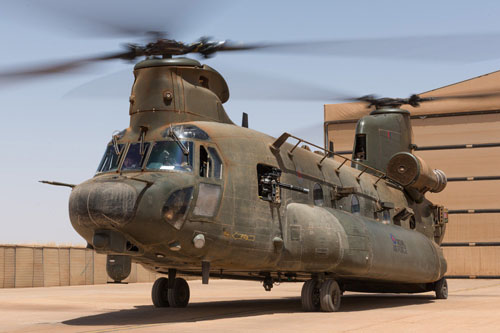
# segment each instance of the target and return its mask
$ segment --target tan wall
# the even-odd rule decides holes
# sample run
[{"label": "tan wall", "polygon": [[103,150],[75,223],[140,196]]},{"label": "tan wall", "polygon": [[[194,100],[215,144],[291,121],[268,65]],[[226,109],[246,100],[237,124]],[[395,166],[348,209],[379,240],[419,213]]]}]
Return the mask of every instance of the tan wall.
[{"label": "tan wall", "polygon": [[[0,288],[27,287],[43,287],[98,284],[102,284],[113,281],[106,274],[106,255],[98,254],[89,249],[74,247],[42,247],[0,245]],[[131,275],[123,282],[153,282],[158,274],[149,271],[138,264],[132,263]]]},{"label": "tan wall", "polygon": [[[500,113],[491,115],[481,115],[417,119],[412,120],[414,139],[414,143],[421,146],[469,144],[500,142]],[[415,154],[423,158],[431,167],[443,170],[448,177],[483,176],[500,175],[500,148],[480,148],[474,149],[439,150],[433,151],[416,151]],[[445,190],[441,193],[431,194],[427,196],[431,201],[443,204],[450,209],[461,209],[500,208],[500,181],[476,181],[472,182],[450,182]],[[449,266],[448,275],[500,275],[500,247],[445,247],[444,251]],[[500,214],[467,214],[465,215],[451,215],[443,242],[500,242]],[[329,125],[329,138],[334,141],[336,151],[352,150],[354,137],[355,123]]]},{"label": "tan wall", "polygon": [[500,252],[498,247],[447,247],[443,249],[448,262],[448,275],[493,275],[500,276]]}]

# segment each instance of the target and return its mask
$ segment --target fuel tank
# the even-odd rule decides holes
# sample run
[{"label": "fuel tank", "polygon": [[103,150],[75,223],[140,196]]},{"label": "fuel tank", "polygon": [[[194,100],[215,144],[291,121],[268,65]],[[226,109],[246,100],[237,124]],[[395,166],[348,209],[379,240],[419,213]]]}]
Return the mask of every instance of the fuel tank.
[{"label": "fuel tank", "polygon": [[286,220],[285,249],[282,262],[283,268],[299,269],[305,271],[331,272],[339,278],[348,278],[365,279],[391,282],[414,283],[427,283],[439,280],[446,273],[446,262],[438,245],[420,233],[394,225],[385,224],[372,219],[331,208],[325,208],[295,203],[287,205]]}]

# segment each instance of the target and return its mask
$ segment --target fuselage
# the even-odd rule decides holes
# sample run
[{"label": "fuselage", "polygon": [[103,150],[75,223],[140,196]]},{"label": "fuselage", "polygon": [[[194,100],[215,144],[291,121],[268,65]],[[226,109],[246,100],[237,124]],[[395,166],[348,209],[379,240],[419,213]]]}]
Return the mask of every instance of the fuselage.
[{"label": "fuselage", "polygon": [[[253,130],[226,123],[198,121],[174,125],[180,142],[171,137],[168,125],[151,129],[140,136],[136,130],[129,129],[108,146],[110,157],[107,170],[100,170],[95,177],[79,185],[73,190],[70,200],[70,218],[75,229],[99,252],[131,255],[134,260],[155,271],[165,272],[170,268],[199,271],[202,261],[211,262],[211,269],[229,272],[280,272],[305,273],[328,272],[341,279],[352,279],[407,283],[429,283],[439,280],[446,271],[446,263],[439,247],[434,240],[434,216],[431,203],[426,200],[419,204],[412,202],[398,185],[368,173],[363,173],[338,159],[328,158],[318,164],[325,156],[299,147],[290,154],[294,144],[284,143],[278,151],[271,148],[275,138]],[[298,191],[277,187],[278,197],[271,200],[264,195],[262,179],[272,168],[281,170],[279,182],[303,189]],[[135,149],[140,152],[139,165],[128,166],[127,155]],[[406,207],[413,213],[404,219],[394,219]],[[189,149],[189,154],[180,154],[182,146]],[[175,155],[178,161],[165,162]],[[182,131],[191,128],[187,134]]]}]

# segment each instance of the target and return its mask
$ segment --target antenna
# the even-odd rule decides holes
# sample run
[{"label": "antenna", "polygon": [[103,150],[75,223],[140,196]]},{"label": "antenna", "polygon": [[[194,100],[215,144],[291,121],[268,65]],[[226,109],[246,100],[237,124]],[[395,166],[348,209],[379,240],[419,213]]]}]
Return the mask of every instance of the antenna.
[{"label": "antenna", "polygon": [[248,114],[244,112],[243,111],[242,118],[242,124],[241,126],[245,128],[248,128]]}]

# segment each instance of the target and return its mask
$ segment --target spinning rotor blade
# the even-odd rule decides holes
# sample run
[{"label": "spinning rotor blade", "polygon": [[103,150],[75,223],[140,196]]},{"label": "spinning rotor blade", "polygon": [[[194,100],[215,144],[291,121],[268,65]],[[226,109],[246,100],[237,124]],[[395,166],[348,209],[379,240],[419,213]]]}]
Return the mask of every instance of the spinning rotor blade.
[{"label": "spinning rotor blade", "polygon": [[[117,59],[127,59],[132,60],[141,56],[162,56],[183,55],[196,53],[206,58],[213,56],[216,52],[255,51],[263,51],[298,54],[319,54],[335,56],[348,55],[362,57],[405,58],[441,60],[479,60],[500,57],[500,44],[496,42],[500,39],[500,35],[457,35],[453,36],[441,36],[375,39],[345,40],[314,42],[240,44],[229,41],[211,41],[205,37],[194,43],[187,44],[170,39],[159,39],[146,45],[128,44],[128,51],[65,62],[49,66],[25,70],[0,73],[0,79],[19,78],[65,72],[98,61]],[[161,36],[161,32],[151,32],[157,36]],[[472,49],[472,54],[467,53],[465,49]]]},{"label": "spinning rotor blade", "polygon": [[412,95],[408,98],[391,98],[385,97],[381,98],[374,95],[368,95],[356,98],[351,98],[345,99],[345,101],[354,102],[362,102],[366,103],[368,108],[375,106],[376,108],[385,107],[395,107],[397,108],[403,105],[409,105],[413,107],[418,107],[422,103],[426,102],[450,100],[456,99],[460,100],[471,99],[482,99],[500,97],[500,91],[487,91],[483,92],[467,93],[462,94],[452,95],[434,96],[422,97],[416,94]]},{"label": "spinning rotor blade", "polygon": [[464,34],[429,36],[420,36],[377,38],[334,40],[310,42],[306,41],[300,42],[261,44],[254,48],[264,51],[278,53],[341,56],[348,56],[364,58],[411,59],[433,61],[479,61],[498,58],[500,57],[499,33],[491,33],[487,34]]},{"label": "spinning rotor blade", "polygon": [[154,0],[143,0],[139,2],[132,0],[110,0],[106,1],[96,0],[88,0],[79,3],[69,2],[62,2],[58,0],[46,0],[41,3],[35,2],[28,3],[38,12],[44,12],[44,16],[52,16],[56,26],[66,26],[69,22],[72,28],[81,34],[93,37],[123,37],[132,38],[137,37],[151,41],[170,36],[182,36],[192,30],[202,28],[200,23],[206,24],[212,20],[218,18],[218,13],[228,6],[228,0],[213,0],[209,2],[192,0],[175,1],[171,0],[158,1]]},{"label": "spinning rotor blade", "polygon": [[421,97],[421,102],[434,101],[448,100],[457,99],[470,99],[485,98],[500,97],[500,91],[495,91],[495,92],[474,93],[470,94],[456,95],[431,96],[427,97]]},{"label": "spinning rotor blade", "polygon": [[130,50],[125,52],[115,53],[99,56],[85,58],[62,62],[54,64],[15,71],[0,72],[0,82],[7,80],[25,79],[38,76],[68,72],[91,64],[96,62],[115,59],[129,59],[133,54]]},{"label": "spinning rotor blade", "polygon": [[103,35],[111,34],[132,37],[147,36],[150,42],[144,45],[128,44],[128,50],[116,53],[62,62],[47,66],[43,66],[15,71],[0,72],[0,81],[8,79],[19,79],[56,73],[62,73],[100,61],[118,59],[132,60],[144,56],[160,56],[167,57],[191,54],[197,54],[207,59],[219,52],[243,52],[248,51],[293,54],[301,54],[398,59],[443,60],[449,61],[458,60],[464,61],[492,59],[500,57],[500,34],[476,34],[358,39],[342,39],[319,41],[260,43],[237,43],[226,40],[216,41],[203,37],[192,43],[185,43],[165,38],[195,26],[200,22],[206,23],[218,15],[210,15],[210,11],[219,10],[225,7],[220,5],[223,1],[217,3],[193,1],[169,2],[143,1],[139,7],[135,1],[107,2],[88,0],[82,6],[52,1],[44,2],[43,6],[32,3],[35,8],[50,12],[63,20],[71,20],[72,27],[79,26],[89,31],[93,31]]},{"label": "spinning rotor blade", "polygon": [[[304,101],[317,101],[324,102],[343,101],[355,95],[351,93],[346,93],[339,90],[317,85],[290,77],[283,76],[282,74],[270,75],[271,73],[242,71],[241,69],[223,66],[220,71],[228,82],[231,99],[246,100],[281,100]],[[123,70],[97,78],[72,89],[65,94],[63,98],[123,98],[129,94],[133,80],[133,75],[130,70]]]}]

